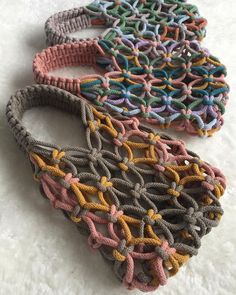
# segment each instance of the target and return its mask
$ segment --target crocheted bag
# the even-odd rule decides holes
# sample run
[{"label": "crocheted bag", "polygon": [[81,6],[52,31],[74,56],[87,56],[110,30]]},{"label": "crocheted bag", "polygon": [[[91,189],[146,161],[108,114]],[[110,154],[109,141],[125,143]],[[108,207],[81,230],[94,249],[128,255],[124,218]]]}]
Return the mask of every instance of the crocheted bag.
[{"label": "crocheted bag", "polygon": [[199,14],[197,7],[180,0],[123,0],[113,1],[95,0],[94,2],[84,7],[69,10],[60,12],[50,17],[45,24],[45,28],[48,45],[77,42],[81,40],[76,38],[70,37],[69,33],[75,32],[92,26],[96,27],[100,26],[105,27],[112,27],[117,31],[123,30],[128,34],[132,34],[132,38],[137,38],[162,41],[173,40],[179,41],[186,40],[202,40],[205,35],[205,27],[207,23],[206,19],[202,18]]},{"label": "crocheted bag", "polygon": [[[57,13],[49,18],[45,25],[45,30],[48,44],[70,43],[71,44],[49,48],[36,56],[33,67],[36,82],[57,86],[82,96],[93,103],[116,111],[126,116],[135,116],[163,128],[173,127],[178,130],[202,136],[210,136],[221,128],[223,120],[224,107],[228,99],[229,86],[224,81],[226,70],[219,60],[212,56],[207,49],[203,48],[196,40],[201,40],[205,33],[206,20],[201,18],[196,7],[183,1],[173,0],[157,1],[141,0],[101,1],[97,0],[87,6]],[[98,69],[98,75],[93,75],[71,79],[49,75],[49,71],[62,67],[75,65],[89,65],[94,67],[99,65],[105,72]],[[91,26],[103,26],[108,27],[102,35],[94,39],[83,40],[70,37],[71,33]],[[76,45],[70,42],[75,42],[80,45]]]},{"label": "crocheted bag", "polygon": [[[229,88],[224,79],[226,70],[219,60],[210,54],[208,50],[195,41],[168,41],[164,43],[145,41],[139,41],[135,42],[118,36],[110,32],[104,39],[84,41],[76,43],[57,45],[46,49],[36,55],[33,64],[34,77],[37,83],[53,85],[62,88],[75,94],[80,95],[92,103],[130,117],[134,116],[162,128],[172,127],[179,131],[183,131],[201,136],[210,136],[221,128],[223,121],[224,107],[228,100]],[[48,73],[53,70],[67,66],[85,66],[93,66],[98,74],[88,75],[72,79],[73,78],[56,77]]]},{"label": "crocheted bag", "polygon": [[[48,85],[34,85],[18,91],[10,100],[7,106],[6,113],[9,125],[19,146],[27,155],[32,165],[35,180],[39,182],[43,196],[49,199],[53,207],[60,209],[77,225],[80,230],[88,233],[88,242],[91,247],[100,251],[104,257],[113,265],[115,274],[128,289],[137,288],[143,291],[155,290],[158,286],[166,284],[168,277],[173,276],[188,258],[197,254],[201,238],[217,225],[223,212],[219,200],[225,190],[225,179],[221,172],[200,159],[196,154],[187,150],[181,141],[172,139],[166,135],[157,134],[151,129],[143,126],[134,118],[114,117],[91,106],[81,99],[63,90]],[[83,125],[87,146],[61,147],[55,144],[38,141],[28,132],[22,124],[23,113],[30,108],[39,106],[52,106],[76,115]]]}]

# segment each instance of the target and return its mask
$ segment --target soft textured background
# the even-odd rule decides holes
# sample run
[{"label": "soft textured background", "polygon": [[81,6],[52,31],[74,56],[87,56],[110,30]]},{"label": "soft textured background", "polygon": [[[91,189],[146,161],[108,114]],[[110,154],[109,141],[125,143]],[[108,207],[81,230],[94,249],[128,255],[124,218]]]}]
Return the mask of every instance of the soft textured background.
[{"label": "soft textured background", "polygon": [[[52,13],[88,3],[90,1],[60,0],[0,0],[0,143],[0,295],[26,295],[30,294],[51,295],[96,294],[101,295],[140,294],[137,290],[130,293],[121,287],[99,254],[88,249],[86,245],[86,239],[80,235],[70,222],[66,221],[60,212],[51,208],[48,202],[41,198],[37,186],[33,181],[30,166],[24,156],[18,149],[6,125],[4,116],[5,106],[10,95],[20,88],[32,83],[31,65],[34,54],[45,47],[44,22]],[[175,277],[170,279],[168,285],[158,290],[155,294],[168,295],[190,294],[195,295],[225,295],[236,294],[236,265],[235,261],[236,243],[235,199],[236,195],[236,135],[235,131],[236,87],[235,83],[236,67],[235,53],[236,49],[236,1],[190,0],[199,7],[201,14],[209,20],[207,35],[204,44],[228,66],[228,81],[231,86],[230,99],[225,116],[225,124],[221,131],[212,138],[206,139],[192,138],[181,135],[187,142],[188,146],[209,162],[223,170],[228,180],[228,189],[222,201],[225,214],[219,227],[213,230],[211,234],[203,239],[199,255],[191,260]],[[33,111],[26,116],[25,123],[42,139],[51,139],[60,143],[79,143],[79,129],[75,120],[66,115],[62,124],[57,113],[53,114]],[[67,132],[72,125],[74,131]],[[97,35],[90,30],[88,34]],[[45,132],[45,127],[51,125]]]}]

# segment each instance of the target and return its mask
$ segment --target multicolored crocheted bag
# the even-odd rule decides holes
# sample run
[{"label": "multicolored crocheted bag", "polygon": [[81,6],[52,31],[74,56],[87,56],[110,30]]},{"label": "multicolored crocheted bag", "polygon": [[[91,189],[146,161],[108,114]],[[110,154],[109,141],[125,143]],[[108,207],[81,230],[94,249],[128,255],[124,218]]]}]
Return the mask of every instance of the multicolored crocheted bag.
[{"label": "multicolored crocheted bag", "polygon": [[[195,154],[187,150],[183,142],[158,133],[149,128],[142,126],[136,118],[126,118],[119,115],[112,117],[103,108],[93,107],[77,96],[52,86],[42,85],[34,85],[18,91],[9,101],[6,112],[8,123],[18,144],[27,155],[32,165],[34,177],[39,183],[42,195],[49,199],[53,207],[60,209],[77,225],[80,230],[88,233],[88,244],[94,249],[98,249],[101,253],[113,266],[115,274],[128,289],[137,288],[142,291],[155,290],[158,286],[166,284],[168,277],[175,275],[179,269],[192,255],[196,255],[201,243],[201,238],[210,232],[211,228],[217,226],[223,212],[219,200],[225,190],[225,179],[221,172],[202,160]],[[86,146],[58,146],[57,144],[38,141],[22,125],[22,114],[31,107],[51,106],[73,114],[83,123]]]},{"label": "multicolored crocheted bag", "polygon": [[[201,136],[209,136],[220,129],[223,124],[223,116],[228,98],[229,88],[225,81],[226,69],[221,63],[196,41],[168,41],[164,43],[140,41],[135,44],[128,39],[117,37],[112,42],[107,39],[83,41],[76,43],[57,45],[46,49],[36,55],[33,64],[33,68],[35,79],[38,83],[53,85],[67,90],[86,99],[92,103],[101,106],[129,117],[135,116],[141,120],[154,124],[158,127],[165,128],[172,127],[179,131],[185,131],[191,134],[197,134]],[[93,66],[98,74],[88,75],[76,78],[57,77],[50,74],[52,70],[69,66],[85,66]]]},{"label": "multicolored crocheted bag", "polygon": [[[45,24],[45,28],[48,44],[52,45],[64,43],[71,43],[80,41],[81,39],[70,37],[69,33],[75,32],[90,27],[103,27],[108,28],[108,32],[112,28],[117,32],[122,32],[128,37],[162,41],[173,40],[179,41],[186,40],[202,40],[205,35],[205,27],[207,23],[206,19],[202,18],[199,14],[197,7],[191,4],[184,3],[187,1],[175,0],[101,0],[96,0],[87,6],[60,12],[50,17]],[[106,32],[98,38],[102,39]]]},{"label": "multicolored crocheted bag", "polygon": [[[79,95],[93,103],[127,116],[134,116],[162,128],[172,127],[178,130],[201,136],[210,136],[221,128],[223,124],[223,116],[228,97],[229,88],[225,81],[226,70],[219,60],[210,54],[208,50],[202,47],[198,41],[204,36],[206,21],[200,17],[196,7],[183,1],[170,0],[166,1],[131,0],[113,1],[101,1],[97,0],[88,6],[58,13],[49,18],[45,26],[48,44],[69,43],[51,47],[36,55],[33,67],[36,82],[57,86]],[[61,67],[70,66],[82,66],[84,65],[95,67],[99,74],[69,79],[62,77],[55,77],[48,72]],[[102,25],[107,27],[104,33],[98,38],[80,41],[70,37],[69,33],[95,25]]]}]

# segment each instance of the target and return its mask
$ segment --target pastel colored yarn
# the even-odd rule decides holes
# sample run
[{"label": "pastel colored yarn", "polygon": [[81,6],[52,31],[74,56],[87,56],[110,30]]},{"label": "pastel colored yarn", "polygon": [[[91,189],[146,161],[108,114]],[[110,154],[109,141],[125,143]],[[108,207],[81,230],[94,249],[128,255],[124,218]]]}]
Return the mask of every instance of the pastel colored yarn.
[{"label": "pastel colored yarn", "polygon": [[[225,81],[226,70],[219,60],[212,55],[196,41],[167,41],[163,43],[150,41],[130,40],[121,36],[111,28],[104,39],[98,40],[81,41],[76,43],[63,44],[50,47],[37,54],[33,63],[33,68],[35,79],[38,83],[53,85],[67,90],[75,94],[81,95],[92,103],[117,112],[128,117],[137,116],[140,120],[144,120],[162,128],[172,127],[179,131],[183,131],[201,136],[210,136],[221,128],[223,124],[223,116],[228,98],[229,88]],[[58,77],[49,74],[50,71],[67,66],[79,66],[87,65],[95,67],[100,74],[89,75],[73,79]]]},{"label": "pastel colored yarn", "polygon": [[[36,85],[18,91],[9,101],[6,111],[8,123],[19,146],[28,156],[32,165],[35,180],[39,182],[42,194],[50,200],[52,206],[61,210],[78,226],[79,230],[88,234],[88,243],[94,249],[98,249],[113,266],[115,274],[128,289],[137,288],[142,291],[151,291],[166,283],[169,277],[176,274],[180,268],[192,255],[196,255],[201,243],[201,238],[217,225],[223,212],[219,200],[225,190],[225,179],[221,172],[202,160],[195,154],[186,149],[183,142],[158,133],[147,127],[142,126],[136,118],[112,117],[101,108],[92,107],[79,97],[52,86]],[[83,124],[87,147],[61,147],[54,144],[37,141],[23,126],[21,120],[24,112],[31,108],[45,105],[55,107],[76,115]]]},{"label": "pastel colored yarn", "polygon": [[96,0],[91,4],[84,7],[72,9],[55,14],[48,19],[45,26],[48,44],[50,45],[75,42],[79,41],[79,39],[70,37],[69,33],[73,32],[93,26],[99,26],[112,27],[118,30],[132,30],[132,34],[137,38],[165,41],[170,40],[182,41],[183,40],[201,40],[205,35],[205,28],[207,21],[199,15],[197,7],[193,5],[185,3],[185,1],[173,0],[132,0],[104,1]]}]

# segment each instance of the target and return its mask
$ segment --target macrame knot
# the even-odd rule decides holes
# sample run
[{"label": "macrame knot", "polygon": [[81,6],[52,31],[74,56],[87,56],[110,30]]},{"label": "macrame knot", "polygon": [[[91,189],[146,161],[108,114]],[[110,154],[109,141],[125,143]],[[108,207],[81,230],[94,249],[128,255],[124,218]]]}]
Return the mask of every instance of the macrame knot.
[{"label": "macrame knot", "polygon": [[190,119],[192,114],[192,110],[188,109],[181,109],[180,111],[183,117],[188,120]]},{"label": "macrame knot", "polygon": [[100,182],[97,182],[97,187],[101,192],[105,193],[108,189],[109,188],[113,186],[112,182],[109,182],[107,178],[108,177],[103,176],[103,178],[102,176]]},{"label": "macrame knot", "polygon": [[90,161],[94,164],[96,164],[98,159],[101,158],[102,158],[102,156],[100,152],[98,152],[97,148],[93,148],[87,156],[88,160]]},{"label": "macrame knot", "polygon": [[110,81],[109,77],[107,77],[103,79],[102,82],[102,87],[105,89],[109,89],[110,85]]},{"label": "macrame knot", "polygon": [[159,247],[161,246],[156,246],[155,249],[156,254],[164,261],[167,261],[168,260],[170,256],[166,251],[166,250],[161,247],[163,246]]},{"label": "macrame knot", "polygon": [[151,108],[151,106],[147,106],[147,107],[143,105],[140,106],[142,112],[142,116],[145,118],[148,118],[150,114]]},{"label": "macrame knot", "polygon": [[67,189],[70,189],[72,183],[78,182],[80,181],[79,178],[73,178],[73,177],[72,173],[67,173],[64,178],[65,179],[61,178],[59,181],[62,186]]},{"label": "macrame knot", "polygon": [[190,86],[184,85],[182,89],[182,94],[185,95],[191,95],[192,93],[192,87]]},{"label": "macrame knot", "polygon": [[175,183],[177,182],[173,182],[172,181],[171,186],[167,191],[168,194],[173,196],[178,197],[180,196],[180,192],[182,191],[183,187],[184,186],[180,185],[179,186]]},{"label": "macrame knot", "polygon": [[167,63],[171,62],[171,60],[172,60],[170,56],[167,56],[163,58],[163,61]]},{"label": "macrame knot", "polygon": [[126,90],[122,90],[123,97],[129,99],[130,99],[131,93],[131,92]]},{"label": "macrame knot", "polygon": [[147,188],[141,187],[142,186],[138,183],[136,183],[134,187],[135,188],[130,191],[132,196],[138,199],[140,199],[142,195],[146,193],[147,190],[145,189]]},{"label": "macrame knot", "polygon": [[54,164],[58,165],[63,157],[65,156],[65,152],[56,150],[53,150],[52,153],[52,157],[51,161],[53,165]]},{"label": "macrame knot", "polygon": [[134,128],[138,128],[138,127],[140,123],[137,117],[132,117],[130,118],[132,121],[132,125],[133,123]]},{"label": "macrame knot", "polygon": [[122,133],[118,133],[117,137],[113,139],[114,143],[118,146],[121,147],[126,140],[126,139]]},{"label": "macrame knot", "polygon": [[164,172],[166,168],[165,167],[166,163],[162,160],[164,159],[159,159],[158,163],[154,165],[154,168],[158,171],[160,172]]},{"label": "macrame knot", "polygon": [[150,40],[149,43],[152,48],[158,48],[160,46],[160,42],[159,42],[155,40]]},{"label": "macrame knot", "polygon": [[214,78],[213,75],[210,75],[206,77],[202,80],[205,82],[212,83],[214,82]]},{"label": "macrame knot", "polygon": [[124,157],[122,162],[120,163],[118,163],[119,168],[124,171],[128,171],[129,169],[129,161],[127,157]]},{"label": "macrame knot", "polygon": [[126,157],[123,158],[123,162],[126,166],[129,162],[129,159]]},{"label": "macrame knot", "polygon": [[211,96],[204,95],[202,103],[204,104],[202,105],[210,106],[214,105],[214,98],[215,97]]},{"label": "macrame knot", "polygon": [[172,97],[170,96],[163,96],[162,99],[163,104],[166,105],[171,105],[172,101]]},{"label": "macrame knot", "polygon": [[133,48],[133,52],[132,50],[133,56],[138,57],[139,55],[139,50],[137,48]]},{"label": "macrame knot", "polygon": [[93,133],[98,130],[100,126],[100,122],[96,120],[92,121],[88,121],[88,126],[91,132]]},{"label": "macrame knot", "polygon": [[130,79],[131,72],[130,71],[126,71],[125,69],[122,70],[123,74],[123,77],[126,79]]},{"label": "macrame knot", "polygon": [[79,218],[82,217],[88,213],[88,210],[86,209],[81,208],[80,205],[76,205],[73,210],[72,212],[72,216],[77,217],[75,218]]},{"label": "macrame knot", "polygon": [[152,145],[156,145],[159,140],[160,142],[160,136],[158,135],[152,134],[154,133],[149,133],[148,137],[150,145],[151,144]]},{"label": "macrame knot", "polygon": [[144,224],[147,224],[152,226],[156,223],[155,222],[152,218],[151,220],[151,216],[150,218],[147,214],[146,216],[144,216],[142,220],[146,223]]},{"label": "macrame knot", "polygon": [[161,246],[157,246],[155,247],[155,251],[160,258],[164,261],[167,261],[170,257],[170,255],[173,255],[176,251],[176,249],[175,248],[171,248],[166,240],[163,241]]},{"label": "macrame knot", "polygon": [[124,239],[122,239],[119,243],[117,247],[117,249],[113,249],[113,257],[117,260],[121,262],[125,261],[128,254],[129,253],[133,251],[134,250],[134,246],[132,245],[128,247],[126,245],[126,240]]},{"label": "macrame knot", "polygon": [[167,86],[171,86],[172,84],[172,79],[170,78],[164,78],[163,80],[163,84]]},{"label": "macrame knot", "polygon": [[194,208],[192,207],[191,207],[187,209],[185,214],[183,218],[183,220],[187,223],[192,225],[196,225],[197,224],[197,220],[203,216],[203,213],[199,211],[195,212]]},{"label": "macrame knot", "polygon": [[121,210],[117,210],[117,209],[115,205],[112,205],[110,211],[110,213],[107,213],[107,220],[112,223],[116,223],[119,217],[123,215],[123,211]]},{"label": "macrame knot", "polygon": [[149,221],[152,220],[154,223],[158,220],[162,219],[162,216],[158,213],[156,213],[153,209],[149,209],[147,212],[147,214],[144,218],[147,216],[151,219],[149,220],[147,217],[146,221],[147,219],[147,222],[151,222]]},{"label": "macrame knot", "polygon": [[145,66],[143,66],[146,74],[152,74],[153,70],[153,66],[143,65]]},{"label": "macrame knot", "polygon": [[152,84],[150,82],[146,82],[145,80],[143,87],[144,91],[149,92],[151,92],[152,88]]},{"label": "macrame knot", "polygon": [[211,191],[213,191],[215,189],[215,185],[216,185],[219,183],[209,175],[206,175],[205,177],[205,181],[202,182],[202,186],[207,189]]},{"label": "macrame knot", "polygon": [[97,249],[101,247],[102,245],[101,241],[103,238],[103,236],[101,232],[97,232],[96,230],[92,232],[91,233],[88,238],[88,242],[89,246],[93,249]]},{"label": "macrame knot", "polygon": [[107,220],[112,223],[116,223],[117,221],[117,217],[112,215],[108,213],[107,214]]}]

